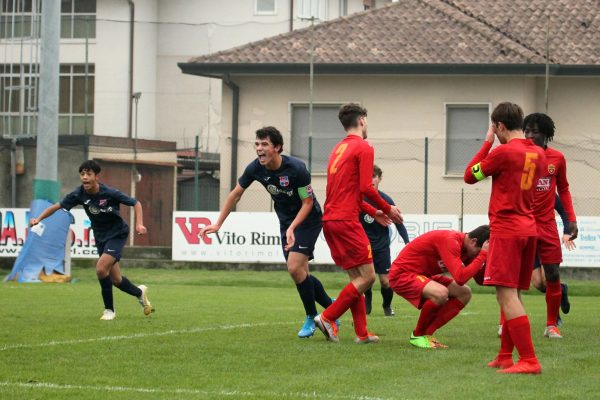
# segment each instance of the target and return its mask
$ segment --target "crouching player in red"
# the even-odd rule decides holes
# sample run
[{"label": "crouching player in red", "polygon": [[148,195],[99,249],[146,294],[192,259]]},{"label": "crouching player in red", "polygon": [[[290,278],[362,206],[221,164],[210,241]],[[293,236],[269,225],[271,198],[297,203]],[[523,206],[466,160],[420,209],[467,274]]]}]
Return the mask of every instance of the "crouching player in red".
[{"label": "crouching player in red", "polygon": [[[450,230],[434,230],[421,235],[404,247],[392,265],[389,274],[390,287],[415,307],[421,311],[417,324],[411,335],[410,344],[420,348],[447,348],[432,336],[435,331],[450,321],[464,308],[471,298],[471,289],[464,284],[481,270],[486,261],[489,235],[489,225],[482,225],[467,234]],[[441,275],[448,272],[452,277]]]}]

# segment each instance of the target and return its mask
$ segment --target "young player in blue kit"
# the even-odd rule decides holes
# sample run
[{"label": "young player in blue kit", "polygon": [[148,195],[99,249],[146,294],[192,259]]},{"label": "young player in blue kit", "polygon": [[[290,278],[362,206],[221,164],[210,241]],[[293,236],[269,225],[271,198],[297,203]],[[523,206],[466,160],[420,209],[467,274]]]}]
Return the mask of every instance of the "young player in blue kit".
[{"label": "young player in blue kit", "polygon": [[143,223],[143,216],[141,203],[117,190],[99,183],[98,178],[102,168],[93,160],[88,160],[81,164],[79,172],[82,185],[66,196],[62,201],[47,208],[37,217],[30,220],[30,226],[36,225],[62,208],[68,210],[78,205],[82,205],[91,223],[99,255],[99,259],[96,265],[96,272],[100,285],[105,309],[100,319],[105,320],[113,320],[116,316],[113,304],[112,284],[124,292],[136,297],[143,308],[144,314],[149,316],[154,310],[147,297],[147,287],[143,285],[135,286],[126,277],[121,275],[120,264],[121,252],[129,235],[129,227],[121,217],[119,211],[120,203],[134,207],[136,223],[136,234],[145,234],[147,230]]},{"label": "young player in blue kit", "polygon": [[[378,274],[381,288],[380,289],[383,300],[382,305],[385,317],[393,317],[395,313],[391,306],[394,292],[389,286],[388,275],[391,264],[390,247],[390,231],[388,226],[384,226],[376,222],[374,218],[362,211],[360,215],[360,220],[369,240],[371,246],[375,271]],[[382,179],[382,170],[376,165],[373,166],[373,186],[387,203],[391,205],[395,205],[394,201],[385,193],[377,189]],[[403,223],[396,223],[395,225],[399,234],[406,245],[409,241],[409,236]],[[372,291],[370,287],[364,294],[367,315],[371,314],[372,306]],[[374,205],[366,196],[363,200],[374,206]]]},{"label": "young player in blue kit", "polygon": [[297,335],[301,338],[308,338],[314,334],[315,326],[313,319],[317,314],[315,301],[325,308],[333,302],[325,291],[320,281],[313,275],[309,273],[308,261],[313,258],[314,247],[322,228],[322,210],[312,190],[310,174],[301,160],[281,154],[283,147],[283,139],[281,133],[274,127],[265,127],[256,131],[255,149],[258,157],[247,166],[236,186],[229,194],[215,223],[200,230],[199,236],[217,232],[251,183],[257,180],[270,193],[280,224],[281,242],[289,273],[295,283],[305,310],[306,318]]}]

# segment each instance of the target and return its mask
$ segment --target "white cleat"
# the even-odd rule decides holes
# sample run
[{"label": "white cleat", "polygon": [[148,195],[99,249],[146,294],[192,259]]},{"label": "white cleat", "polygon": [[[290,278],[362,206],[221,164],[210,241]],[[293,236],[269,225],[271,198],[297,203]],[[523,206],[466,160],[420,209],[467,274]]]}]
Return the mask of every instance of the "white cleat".
[{"label": "white cleat", "polygon": [[546,327],[544,332],[544,336],[549,338],[552,339],[562,339],[562,336],[559,330],[556,326],[551,325]]},{"label": "white cleat", "polygon": [[139,285],[138,287],[142,292],[141,296],[138,297],[138,301],[142,307],[143,309],[144,315],[149,315],[154,312],[154,308],[153,307],[149,301],[147,295],[148,288],[144,285]]},{"label": "white cleat", "polygon": [[102,317],[101,315],[100,320],[106,320],[104,321],[113,320],[116,318],[116,314],[115,311],[109,309],[105,309],[103,312]]}]

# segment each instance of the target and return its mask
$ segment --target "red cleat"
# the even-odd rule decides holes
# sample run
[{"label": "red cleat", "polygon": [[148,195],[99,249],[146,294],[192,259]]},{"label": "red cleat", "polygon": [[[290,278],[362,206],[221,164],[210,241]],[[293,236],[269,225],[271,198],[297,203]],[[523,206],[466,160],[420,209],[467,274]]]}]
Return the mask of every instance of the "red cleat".
[{"label": "red cleat", "polygon": [[503,369],[498,370],[497,373],[516,374],[540,374],[542,371],[541,366],[537,360],[538,359],[533,359],[535,360],[529,361],[519,360],[517,363],[510,367]]},{"label": "red cleat", "polygon": [[497,356],[497,357],[486,365],[491,368],[496,368],[505,369],[513,366],[514,364],[512,358],[513,357],[503,357]]}]

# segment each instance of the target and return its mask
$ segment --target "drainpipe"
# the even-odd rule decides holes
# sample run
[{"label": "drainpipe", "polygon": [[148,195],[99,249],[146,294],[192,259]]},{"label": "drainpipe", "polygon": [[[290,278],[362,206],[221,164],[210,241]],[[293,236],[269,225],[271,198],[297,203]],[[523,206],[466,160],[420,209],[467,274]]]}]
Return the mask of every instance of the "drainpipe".
[{"label": "drainpipe", "polygon": [[133,70],[134,64],[134,32],[135,10],[135,5],[133,0],[128,0],[130,11],[130,15],[129,56],[129,85],[127,98],[128,98],[128,137],[130,140],[133,136],[132,131],[132,104],[133,100],[132,96],[133,90],[133,78],[134,74]]},{"label": "drainpipe", "polygon": [[290,0],[290,5],[289,24],[289,31],[292,32],[293,30],[294,11],[294,0]]},{"label": "drainpipe", "polygon": [[[235,187],[237,182],[238,142],[239,107],[239,86],[232,81],[231,80],[229,74],[228,74],[223,77],[223,81],[232,91],[232,133],[231,140],[232,144],[231,153],[231,166],[230,185],[232,191]],[[235,212],[235,206],[233,210]]]}]

